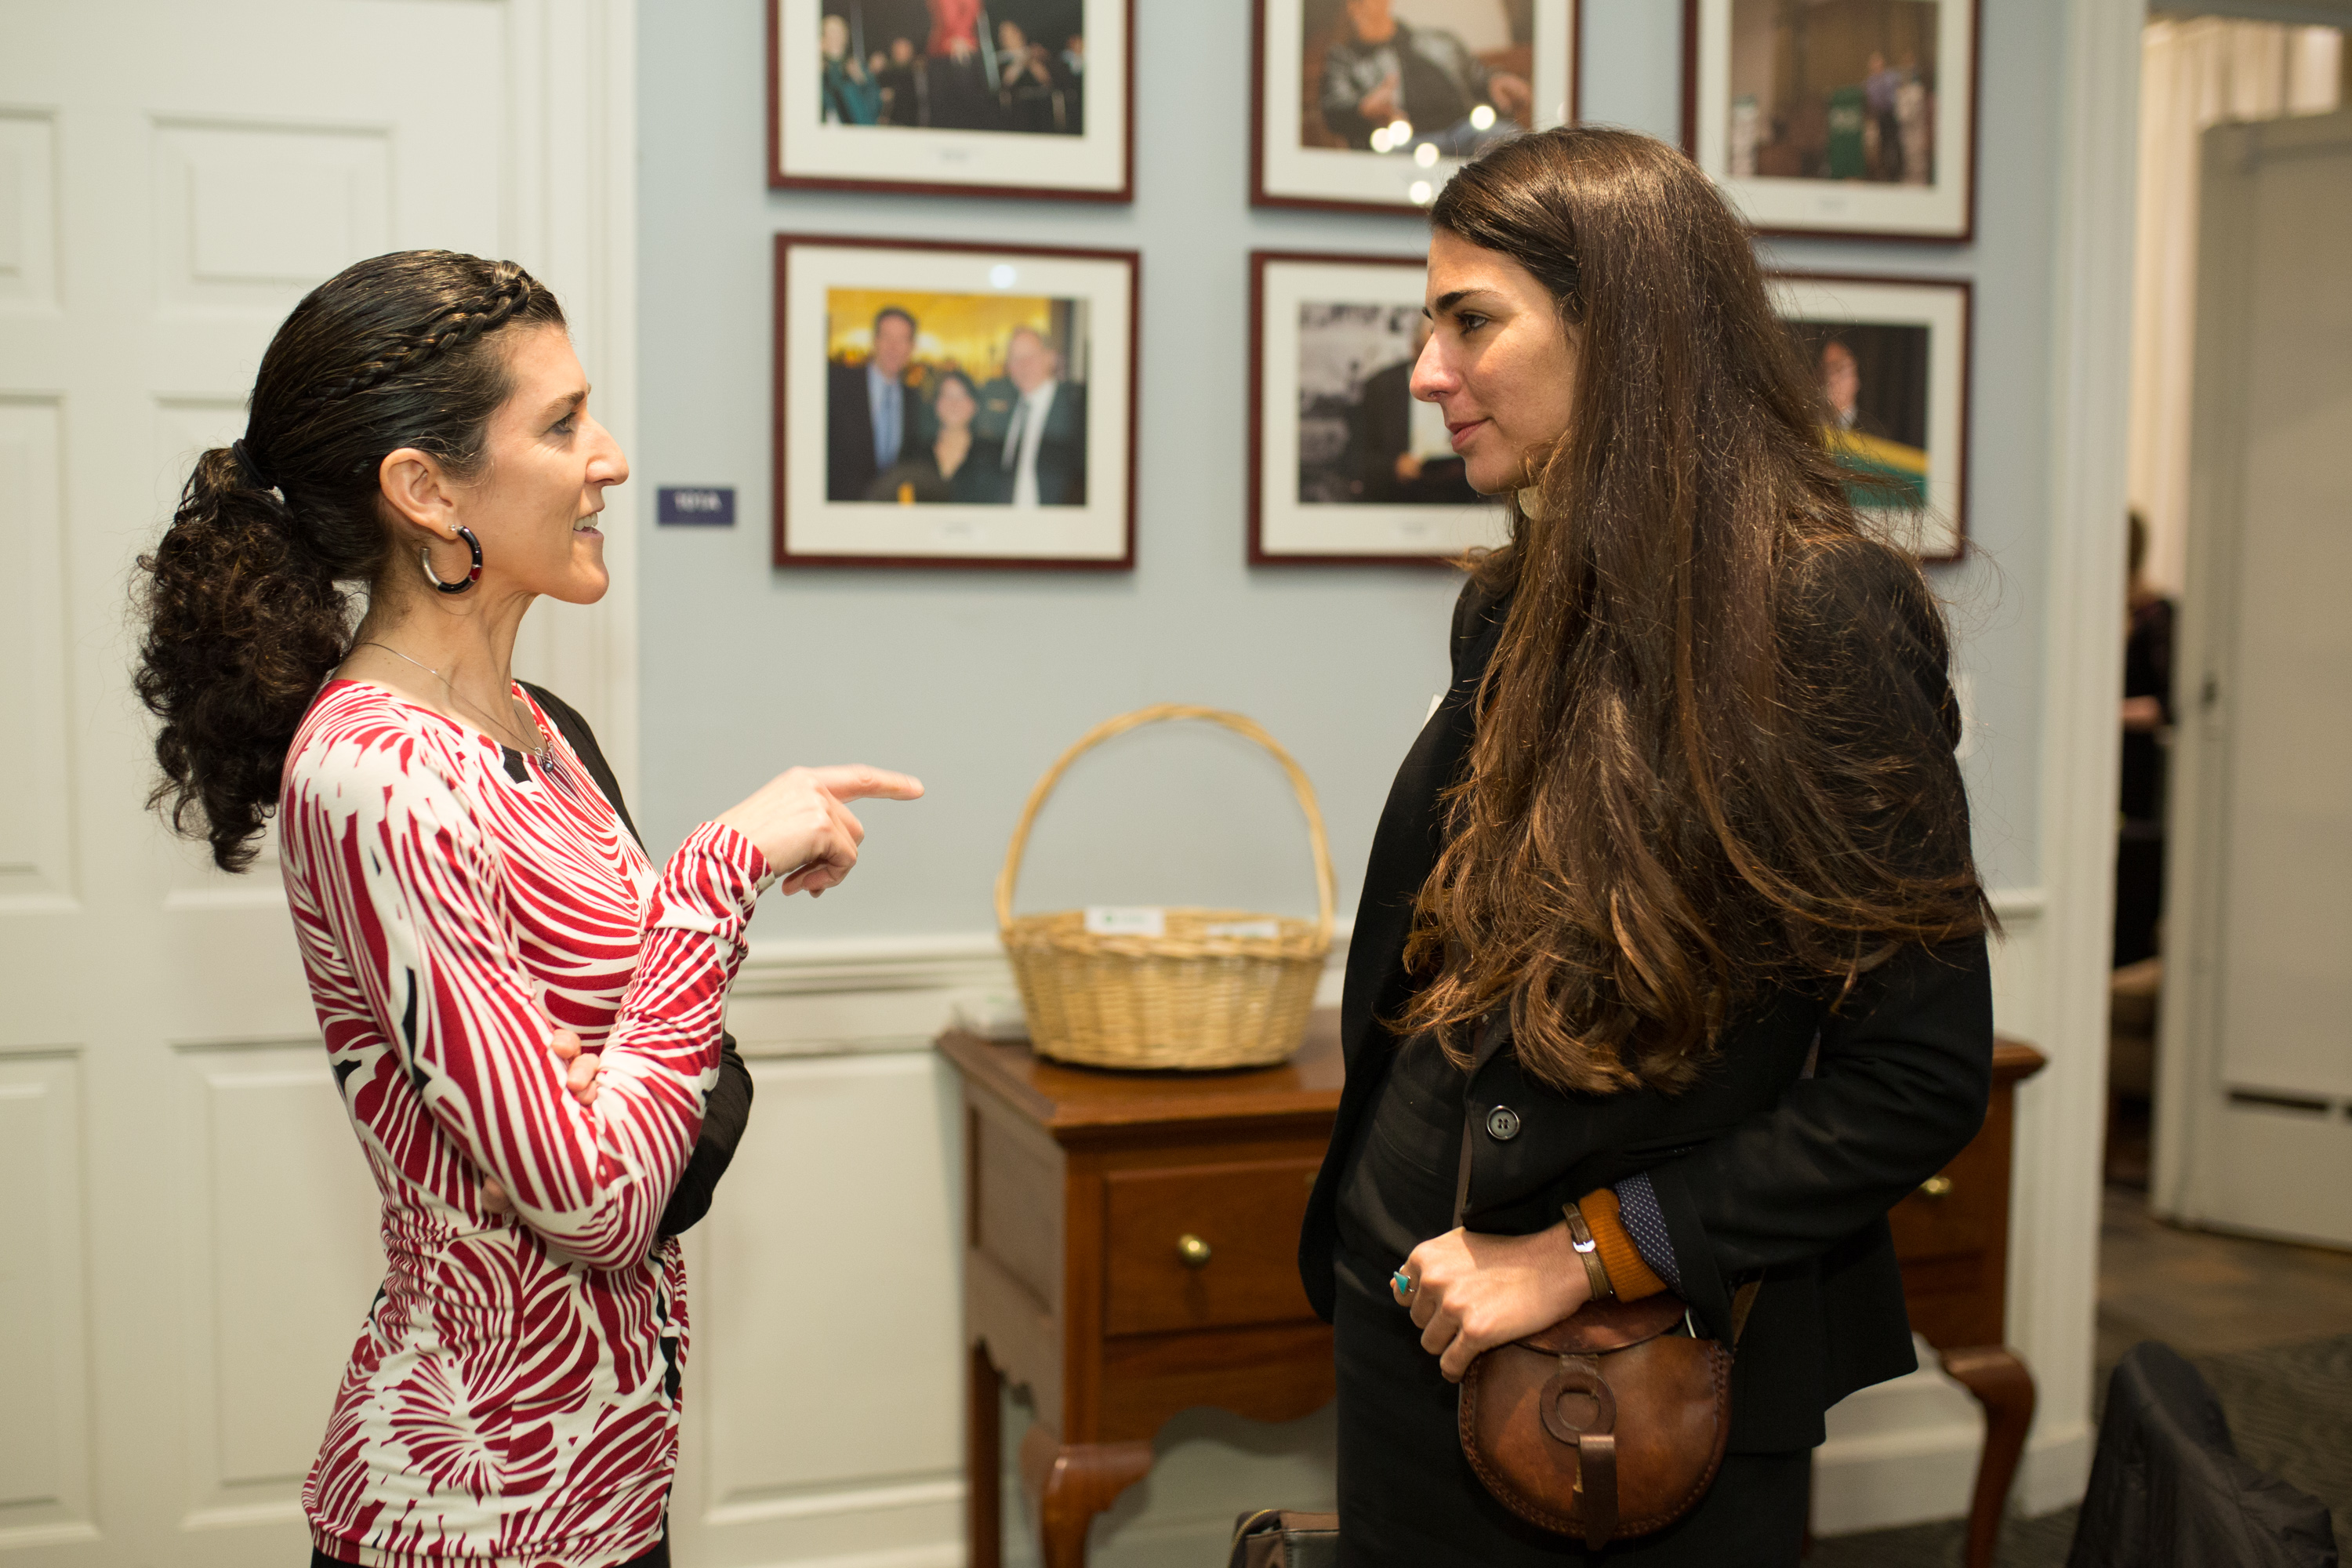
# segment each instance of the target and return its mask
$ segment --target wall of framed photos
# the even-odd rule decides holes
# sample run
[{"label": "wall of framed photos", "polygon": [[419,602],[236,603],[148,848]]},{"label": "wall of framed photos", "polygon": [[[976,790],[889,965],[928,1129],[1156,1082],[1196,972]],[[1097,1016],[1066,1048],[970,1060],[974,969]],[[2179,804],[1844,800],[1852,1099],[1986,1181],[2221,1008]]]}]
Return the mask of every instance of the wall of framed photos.
[{"label": "wall of framed photos", "polygon": [[[922,194],[806,184],[772,189],[762,6],[706,1],[646,9],[641,26],[640,436],[632,455],[643,537],[641,819],[656,854],[788,763],[862,760],[920,773],[931,794],[917,806],[875,805],[860,873],[824,900],[763,909],[736,1016],[763,1087],[757,1129],[701,1247],[697,1364],[677,1528],[698,1562],[762,1564],[896,1547],[907,1563],[954,1562],[961,1505],[951,1216],[958,1177],[948,1087],[922,1047],[957,997],[1001,985],[988,899],[1008,835],[1028,788],[1067,742],[1109,714],[1169,699],[1236,709],[1261,721],[1308,770],[1328,822],[1343,913],[1352,910],[1371,829],[1398,761],[1445,675],[1444,631],[1458,580],[1432,565],[1250,563],[1253,251],[1412,258],[1424,241],[1414,214],[1252,205],[1252,0],[1133,7],[1131,202]],[[775,563],[778,237],[1134,254],[1133,564],[1118,570]],[[1980,859],[2014,937],[2004,967],[2004,1026],[2032,1036],[2042,904],[2045,627],[2053,605],[2054,311],[2068,8],[2036,0],[1983,0],[1978,40],[1972,239],[1934,242],[1778,235],[1759,243],[1776,271],[1917,283],[1931,305],[1964,283],[1966,350],[1966,561],[1929,568],[1954,611]],[[1192,901],[1272,910],[1312,908],[1304,834],[1280,777],[1244,747],[1177,730],[1092,755],[1065,782],[1031,848],[1022,906]],[[1162,1444],[1170,1458],[1097,1531],[1097,1563],[1205,1560],[1231,1520],[1230,1499],[1311,1504],[1328,1426],[1251,1434],[1205,1420]],[[1681,7],[1643,0],[1582,0],[1576,86],[1580,117],[1682,140],[1686,57]],[[939,1257],[893,1274],[879,1312],[784,1291],[791,1269],[741,1261],[879,1233]],[[1865,1467],[1849,1469],[1825,1529],[1945,1510],[1937,1481],[1875,1482]],[[732,486],[735,527],[650,527],[656,486]],[[914,1355],[873,1435],[842,1414],[861,1356]],[[2068,1425],[2026,1500],[2063,1501],[2083,1400],[2044,1389]],[[1965,1455],[1969,1408],[1915,1389],[1911,1425],[1944,1423]],[[2064,1346],[2048,1352],[2062,1382],[2077,1372]]]}]

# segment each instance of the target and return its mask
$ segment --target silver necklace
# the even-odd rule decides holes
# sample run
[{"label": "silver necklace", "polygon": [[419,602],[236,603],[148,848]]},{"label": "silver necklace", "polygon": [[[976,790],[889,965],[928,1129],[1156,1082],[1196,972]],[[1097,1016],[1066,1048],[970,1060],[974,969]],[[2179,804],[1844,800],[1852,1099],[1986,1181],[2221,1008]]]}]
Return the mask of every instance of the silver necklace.
[{"label": "silver necklace", "polygon": [[[510,731],[481,710],[466,701],[442,672],[380,641],[363,639],[358,646],[373,646],[391,653],[437,679],[457,705],[468,710],[482,721],[503,745],[508,742]],[[537,745],[510,748],[523,752],[543,766],[547,764],[551,750],[551,741],[541,728]]]}]

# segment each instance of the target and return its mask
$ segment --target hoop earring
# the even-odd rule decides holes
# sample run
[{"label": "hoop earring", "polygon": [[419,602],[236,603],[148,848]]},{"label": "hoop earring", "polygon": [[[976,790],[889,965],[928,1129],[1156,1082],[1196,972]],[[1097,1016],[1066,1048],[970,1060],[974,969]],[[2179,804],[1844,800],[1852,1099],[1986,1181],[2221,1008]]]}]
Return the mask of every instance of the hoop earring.
[{"label": "hoop earring", "polygon": [[456,531],[469,548],[471,558],[469,570],[462,581],[447,582],[440,579],[433,569],[429,544],[420,549],[420,560],[425,575],[436,589],[445,595],[460,594],[469,589],[481,576],[483,563],[483,553],[478,539],[469,528],[459,525]]}]

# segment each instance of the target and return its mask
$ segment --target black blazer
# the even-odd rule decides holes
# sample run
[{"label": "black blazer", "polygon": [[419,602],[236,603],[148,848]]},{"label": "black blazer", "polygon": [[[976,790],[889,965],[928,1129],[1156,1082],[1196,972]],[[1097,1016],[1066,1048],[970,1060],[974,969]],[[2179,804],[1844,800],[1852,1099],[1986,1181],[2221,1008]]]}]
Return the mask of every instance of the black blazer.
[{"label": "black blazer", "polygon": [[[658,1238],[680,1235],[708,1213],[719,1181],[730,1163],[747,1122],[753,1094],[752,1082],[730,1034],[722,1032],[719,1080],[706,1097],[704,1118],[696,1145],[665,1208],[657,1230]],[[584,718],[561,699],[542,688],[525,681],[524,686],[562,731],[631,836],[642,842],[612,770]]]},{"label": "black blazer", "polygon": [[[827,462],[827,500],[835,501],[864,501],[880,469],[876,460],[873,410],[868,393],[866,365],[828,364]],[[900,456],[912,455],[929,440],[926,406],[915,391],[901,381],[890,390],[900,401]]]},{"label": "black blazer", "polygon": [[[1824,1409],[1853,1389],[1909,1372],[1916,1365],[1885,1212],[1967,1144],[1982,1123],[1990,1088],[1991,1011],[1985,942],[1979,937],[1932,952],[1910,949],[1865,974],[1834,1009],[1827,994],[1781,993],[1729,1031],[1702,1082],[1677,1097],[1644,1089],[1610,1096],[1560,1094],[1521,1073],[1504,1014],[1477,1039],[1466,1097],[1474,1142],[1467,1228],[1491,1234],[1529,1234],[1555,1223],[1563,1202],[1646,1170],[1668,1225],[1685,1297],[1708,1333],[1728,1335],[1732,1290],[1752,1274],[1764,1281],[1734,1361],[1732,1447],[1738,1452],[1783,1452],[1819,1444]],[[1472,585],[1458,602],[1453,628],[1454,681],[1403,763],[1377,828],[1347,963],[1341,1025],[1348,1074],[1332,1140],[1309,1204],[1301,1241],[1301,1276],[1317,1311],[1331,1316],[1339,1176],[1400,1042],[1383,1022],[1401,1013],[1413,988],[1402,961],[1413,900],[1442,848],[1439,792],[1455,779],[1472,741],[1475,695],[1499,633],[1503,608]],[[1900,678],[1944,682],[1941,628],[1915,626]],[[1493,1109],[1507,1106],[1520,1119],[1516,1135],[1500,1141],[1485,1129]],[[1949,709],[1948,686],[1927,690],[1939,712]],[[1819,1038],[1814,1076],[1801,1077]]]}]

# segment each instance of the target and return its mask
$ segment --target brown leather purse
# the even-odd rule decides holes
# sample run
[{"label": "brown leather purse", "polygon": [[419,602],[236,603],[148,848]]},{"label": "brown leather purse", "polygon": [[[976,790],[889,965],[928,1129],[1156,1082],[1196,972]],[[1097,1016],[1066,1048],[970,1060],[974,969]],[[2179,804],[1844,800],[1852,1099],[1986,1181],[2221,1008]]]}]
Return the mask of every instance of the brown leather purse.
[{"label": "brown leather purse", "polygon": [[[1633,1301],[1595,1301],[1539,1333],[1483,1353],[1472,1363],[1461,1388],[1458,1420],[1461,1443],[1473,1469],[1493,1495],[1520,1518],[1556,1533],[1581,1538],[1590,1549],[1661,1530],[1691,1510],[1711,1485],[1725,1452],[1729,1423],[1731,1349],[1719,1341],[1670,1332],[1685,1322],[1685,1303],[1663,1292]],[[1756,1287],[1748,1284],[1734,1300],[1735,1324],[1742,1326]]]},{"label": "brown leather purse", "polygon": [[[1555,1533],[1581,1538],[1590,1550],[1662,1529],[1690,1511],[1713,1482],[1728,1440],[1732,1345],[1671,1331],[1690,1321],[1683,1300],[1664,1292],[1632,1301],[1594,1300],[1544,1331],[1480,1354],[1466,1372],[1459,1395],[1457,1426],[1465,1457],[1489,1492],[1518,1517]],[[1465,1122],[1454,1216],[1458,1228],[1467,1212],[1475,1129]],[[1734,1347],[1759,1288],[1751,1281],[1738,1288],[1732,1304]]]}]

